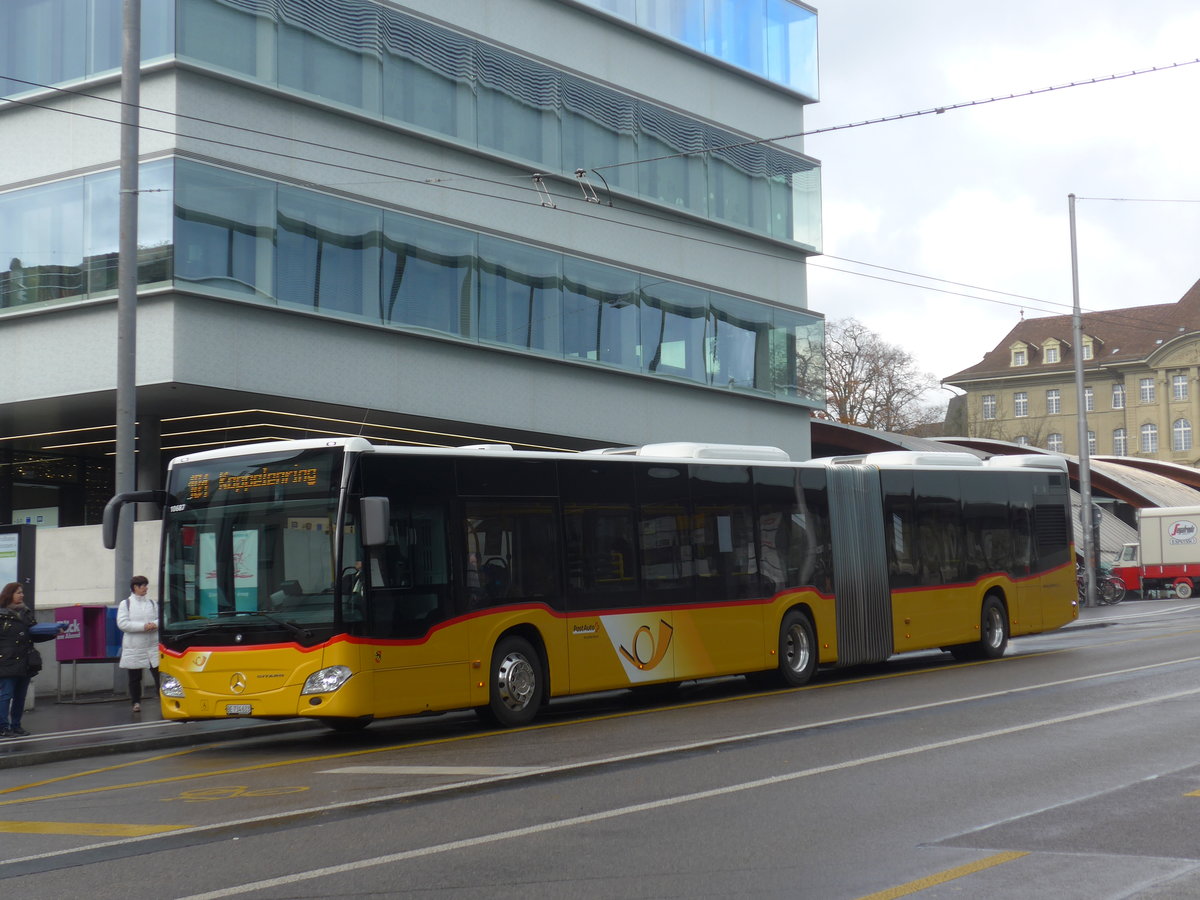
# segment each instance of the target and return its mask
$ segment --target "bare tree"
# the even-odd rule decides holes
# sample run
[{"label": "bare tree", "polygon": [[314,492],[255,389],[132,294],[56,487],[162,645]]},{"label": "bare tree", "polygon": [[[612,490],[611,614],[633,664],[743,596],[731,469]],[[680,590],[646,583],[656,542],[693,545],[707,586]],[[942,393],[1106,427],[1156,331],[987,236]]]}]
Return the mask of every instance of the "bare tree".
[{"label": "bare tree", "polygon": [[905,433],[944,420],[946,404],[930,403],[925,398],[926,394],[939,386],[934,375],[918,371],[914,358],[901,348],[890,344],[854,318],[829,321],[826,326],[827,410],[830,416],[839,422],[892,432]]}]

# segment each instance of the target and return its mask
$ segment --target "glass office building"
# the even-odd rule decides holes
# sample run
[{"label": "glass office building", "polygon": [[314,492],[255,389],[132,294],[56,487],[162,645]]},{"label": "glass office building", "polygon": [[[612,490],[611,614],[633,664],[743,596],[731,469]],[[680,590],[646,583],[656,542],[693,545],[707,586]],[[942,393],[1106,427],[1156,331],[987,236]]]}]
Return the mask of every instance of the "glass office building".
[{"label": "glass office building", "polygon": [[[777,132],[797,133],[805,105],[817,98],[816,12],[791,0],[508,0],[485,15],[458,19],[433,0],[144,0],[138,282],[143,308],[168,308],[155,350],[183,405],[178,418],[213,415],[238,401],[294,414],[318,400],[332,422],[365,406],[408,426],[419,419],[465,436],[543,435],[547,446],[632,442],[686,408],[687,437],[742,441],[719,425],[734,401],[757,440],[788,421],[801,435],[775,442],[805,446],[807,409],[823,407],[823,319],[806,308],[803,260],[820,249],[820,165],[791,142],[769,140]],[[0,180],[0,334],[43,340],[90,317],[114,317],[118,243],[117,110],[122,0],[5,0],[0,10],[0,132],[18,160]],[[170,354],[183,310],[214,326],[266,315],[280,316],[280,339],[304,341],[307,367],[286,379],[289,397],[264,382],[259,400],[248,369],[285,369],[297,354],[265,345],[237,374],[189,372],[187,353]],[[103,436],[68,450],[37,436],[78,425],[102,433],[108,422],[85,403],[84,389],[61,385],[0,388],[0,411],[17,424],[1,452],[105,454]],[[545,398],[487,422],[428,400],[362,390],[383,365],[399,380],[421,351],[421,381],[496,385],[516,371]],[[646,411],[578,422],[580,386],[600,397],[636,396]],[[332,334],[345,343],[337,364],[322,362],[316,341]],[[188,445],[171,439],[160,415],[157,433],[166,455]],[[0,486],[0,518],[25,506]],[[90,508],[67,518],[92,521]]]}]

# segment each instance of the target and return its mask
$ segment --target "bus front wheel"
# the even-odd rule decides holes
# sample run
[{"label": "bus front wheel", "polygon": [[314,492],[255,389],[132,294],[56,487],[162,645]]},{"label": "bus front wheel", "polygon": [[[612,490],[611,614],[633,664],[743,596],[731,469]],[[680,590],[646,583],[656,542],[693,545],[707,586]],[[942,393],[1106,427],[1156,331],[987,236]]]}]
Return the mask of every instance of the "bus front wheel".
[{"label": "bus front wheel", "polygon": [[533,646],[522,637],[513,635],[500,640],[493,652],[490,673],[489,704],[477,710],[482,717],[504,727],[514,727],[527,724],[536,716],[543,702],[545,690],[543,671],[540,658]]},{"label": "bus front wheel", "polygon": [[791,610],[784,616],[780,628],[778,652],[779,659],[778,672],[780,679],[788,686],[797,687],[808,683],[817,668],[818,660],[818,653],[815,633],[810,619],[800,610]]}]

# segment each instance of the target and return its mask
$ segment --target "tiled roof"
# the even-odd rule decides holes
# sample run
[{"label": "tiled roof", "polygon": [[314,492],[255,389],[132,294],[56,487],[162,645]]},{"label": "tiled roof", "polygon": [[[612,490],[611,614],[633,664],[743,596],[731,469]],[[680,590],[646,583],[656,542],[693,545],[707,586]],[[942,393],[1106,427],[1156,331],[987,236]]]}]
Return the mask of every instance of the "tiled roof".
[{"label": "tiled roof", "polygon": [[[1200,281],[1197,281],[1177,302],[1081,314],[1082,334],[1093,337],[1095,358],[1084,363],[1088,368],[1115,363],[1131,363],[1145,360],[1165,342],[1182,334],[1200,331]],[[1061,315],[1026,319],[1020,322],[978,363],[942,380],[950,384],[982,378],[1073,371],[1075,349],[1072,345],[1072,315]],[[1042,344],[1051,338],[1062,341],[1060,361],[1052,364],[1042,363]],[[1011,367],[1011,346],[1018,341],[1029,345],[1028,366]]]}]

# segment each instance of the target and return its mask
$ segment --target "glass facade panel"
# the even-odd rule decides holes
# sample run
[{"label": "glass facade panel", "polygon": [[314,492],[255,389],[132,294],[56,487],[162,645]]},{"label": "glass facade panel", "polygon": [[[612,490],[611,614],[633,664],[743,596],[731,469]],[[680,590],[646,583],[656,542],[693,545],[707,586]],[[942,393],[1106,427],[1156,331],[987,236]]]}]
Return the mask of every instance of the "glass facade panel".
[{"label": "glass facade panel", "polygon": [[741,299],[713,293],[709,314],[707,346],[707,364],[710,383],[718,387],[770,390],[771,373],[769,364],[772,309]]},{"label": "glass facade panel", "polygon": [[563,261],[563,333],[564,355],[569,358],[606,363],[633,370],[641,369],[640,345],[639,280],[637,273],[568,256]]},{"label": "glass facade panel", "polygon": [[274,85],[276,81],[275,56],[275,18],[266,4],[247,2],[228,3],[211,0],[177,0],[176,52],[180,58],[189,58],[201,64],[238,73]]},{"label": "glass facade panel", "polygon": [[266,299],[274,297],[274,241],[277,185],[268,181],[183,160],[177,160],[175,202],[175,275],[181,281],[195,283],[222,294],[247,295]]},{"label": "glass facade panel", "polygon": [[278,188],[275,273],[276,297],[281,301],[350,317],[378,319],[382,210],[282,185]]},{"label": "glass facade panel", "polygon": [[[79,79],[87,73],[87,44],[88,0],[5,0],[0,5],[0,74],[12,76],[20,81],[0,81],[4,95],[16,95],[41,86]],[[44,36],[36,41],[30,36]]]},{"label": "glass facade panel", "polygon": [[637,191],[637,166],[623,165],[638,159],[638,103],[630,97],[569,75],[562,76],[562,166],[568,171],[604,162],[603,179],[609,187]]},{"label": "glass facade panel", "polygon": [[0,195],[0,265],[7,263],[5,272],[0,273],[0,307],[14,307],[83,294],[85,290],[82,271],[83,253],[83,179],[79,178]]},{"label": "glass facade panel", "polygon": [[824,320],[809,313],[775,308],[771,311],[773,325],[770,349],[770,382],[766,389],[777,397],[796,398],[823,409],[826,401],[825,391],[826,377],[824,337]]},{"label": "glass facade panel", "polygon": [[381,11],[381,31],[383,70],[382,104],[384,118],[455,138],[473,145],[476,139],[473,43],[464,37],[385,7]]},{"label": "glass facade panel", "polygon": [[480,236],[478,266],[479,336],[482,341],[509,345],[552,355],[562,355],[562,312],[561,277],[562,255],[487,236]]},{"label": "glass facade panel", "polygon": [[425,329],[466,337],[473,335],[476,242],[477,236],[463,230],[392,212],[384,212],[382,322]]},{"label": "glass facade panel", "polygon": [[817,99],[817,15],[791,0],[686,0],[580,0],[588,5],[633,23],[645,29],[792,89],[813,100]]},{"label": "glass facade panel", "polygon": [[641,328],[643,365],[648,372],[675,376],[702,382],[707,381],[704,359],[705,333],[708,293],[699,289],[643,276],[641,292]]},{"label": "glass facade panel", "polygon": [[549,168],[560,169],[560,151],[558,111],[560,105],[558,72],[486,44],[475,44],[476,69],[478,145],[521,159],[537,162]]},{"label": "glass facade panel", "polygon": [[278,25],[278,78],[280,87],[341,103],[349,107],[377,115],[381,114],[380,85],[381,59],[379,48],[380,7],[363,0],[290,0],[282,4]]},{"label": "glass facade panel", "polygon": [[639,107],[640,129],[639,156],[645,160],[666,156],[674,157],[637,165],[640,193],[670,206],[704,215],[708,215],[706,150],[708,146],[709,129],[700,123],[663,109],[641,103]]}]

